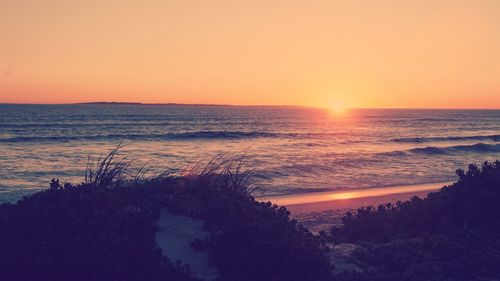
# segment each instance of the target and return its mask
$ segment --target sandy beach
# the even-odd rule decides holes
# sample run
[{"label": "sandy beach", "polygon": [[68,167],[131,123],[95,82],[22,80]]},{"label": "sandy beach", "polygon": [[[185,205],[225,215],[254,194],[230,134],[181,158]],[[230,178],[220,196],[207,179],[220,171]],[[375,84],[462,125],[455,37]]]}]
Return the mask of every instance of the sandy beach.
[{"label": "sandy beach", "polygon": [[261,201],[269,201],[282,206],[286,206],[291,213],[291,217],[297,220],[315,234],[321,231],[327,231],[333,226],[337,226],[342,224],[341,218],[343,214],[349,211],[368,206],[377,206],[381,204],[407,200],[414,196],[423,198],[429,193],[438,190],[451,182],[441,182],[428,184],[399,186],[375,188],[355,190],[346,190],[295,195],[289,195],[260,198]]},{"label": "sandy beach", "polygon": [[354,209],[371,205],[375,206],[380,204],[406,200],[414,196],[424,197],[430,192],[438,190],[442,187],[451,183],[449,182],[441,182],[439,183],[386,187],[355,190],[345,190],[326,192],[319,192],[307,194],[297,194],[291,195],[264,197],[259,199],[262,201],[270,201],[278,205],[285,206],[293,213],[301,213],[325,211],[337,209]]}]

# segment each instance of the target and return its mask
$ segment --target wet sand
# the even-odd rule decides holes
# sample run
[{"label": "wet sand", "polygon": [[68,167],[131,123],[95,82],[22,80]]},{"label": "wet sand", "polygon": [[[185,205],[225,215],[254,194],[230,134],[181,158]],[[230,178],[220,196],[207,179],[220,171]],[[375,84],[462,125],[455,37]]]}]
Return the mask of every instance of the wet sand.
[{"label": "wet sand", "polygon": [[333,227],[342,225],[342,217],[346,212],[355,210],[362,207],[371,206],[376,206],[387,203],[407,200],[414,196],[423,198],[429,193],[438,190],[444,186],[451,184],[450,182],[441,182],[441,183],[388,187],[364,189],[359,190],[343,191],[321,192],[308,194],[280,196],[260,198],[261,201],[269,201],[282,206],[286,206],[291,213],[291,218],[295,219],[312,232],[317,234],[321,231],[328,231]]},{"label": "wet sand", "polygon": [[451,183],[449,182],[414,185],[376,188],[353,190],[347,190],[327,192],[321,192],[306,194],[302,194],[283,196],[272,196],[259,199],[262,201],[270,201],[273,203],[284,206],[293,213],[302,213],[317,212],[333,210],[342,210],[355,209],[366,206],[375,206],[386,203],[407,200],[414,196],[424,197],[430,192],[439,190],[442,187]]}]

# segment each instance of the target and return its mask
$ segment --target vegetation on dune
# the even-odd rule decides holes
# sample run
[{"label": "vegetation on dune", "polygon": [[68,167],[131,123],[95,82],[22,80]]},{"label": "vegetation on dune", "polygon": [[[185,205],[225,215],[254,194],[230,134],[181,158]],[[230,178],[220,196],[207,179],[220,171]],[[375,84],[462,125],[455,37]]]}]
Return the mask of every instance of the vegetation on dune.
[{"label": "vegetation on dune", "polygon": [[363,246],[354,253],[357,260],[370,270],[363,273],[345,274],[337,277],[346,280],[494,280],[500,279],[500,221],[498,217],[500,209],[500,162],[485,163],[480,167],[471,164],[467,171],[458,170],[459,181],[422,199],[416,197],[406,202],[399,202],[395,205],[387,204],[374,208],[370,207],[360,209],[356,212],[346,214],[343,219],[344,226],[332,229],[332,239],[336,242],[347,242],[356,243]]},{"label": "vegetation on dune", "polygon": [[[196,166],[179,174],[167,173],[146,179],[144,167],[134,170],[126,159],[118,157],[118,149],[88,168],[82,184],[62,184],[57,180],[52,181],[49,189],[24,198],[16,203],[0,205],[0,276],[6,280],[197,280],[188,267],[170,260],[162,254],[155,241],[160,210],[206,221],[205,228],[209,233],[206,239],[193,241],[192,248],[208,251],[209,262],[219,270],[217,281],[235,280],[246,281],[270,280],[274,281],[315,280],[374,281],[409,280],[498,280],[500,276],[500,220],[496,219],[500,211],[500,162],[484,163],[480,168],[472,164],[467,171],[458,170],[459,181],[423,199],[415,197],[408,201],[360,209],[343,216],[343,226],[332,229],[331,235],[315,236],[291,219],[286,208],[255,200],[252,195],[251,172],[242,168],[243,158],[218,158],[204,166]],[[353,254],[354,261],[366,271],[332,274],[324,239],[329,239],[335,243],[354,243],[360,246]]]},{"label": "vegetation on dune", "polygon": [[196,280],[186,266],[175,263],[162,255],[155,242],[156,224],[161,208],[173,213],[204,220],[206,229],[210,234],[206,241],[193,241],[193,248],[208,250],[210,262],[220,270],[218,280],[329,280],[331,270],[324,246],[319,239],[289,218],[289,212],[284,208],[268,203],[257,202],[251,194],[252,188],[249,184],[250,172],[242,170],[242,161],[237,159],[216,160],[203,167],[195,167],[179,176],[168,173],[146,179],[142,168],[132,173],[128,163],[114,152],[99,161],[94,169],[88,169],[84,183],[76,185],[68,184],[61,185],[58,180],[53,180],[50,189],[26,197],[14,204],[0,204],[0,276],[6,280]]}]

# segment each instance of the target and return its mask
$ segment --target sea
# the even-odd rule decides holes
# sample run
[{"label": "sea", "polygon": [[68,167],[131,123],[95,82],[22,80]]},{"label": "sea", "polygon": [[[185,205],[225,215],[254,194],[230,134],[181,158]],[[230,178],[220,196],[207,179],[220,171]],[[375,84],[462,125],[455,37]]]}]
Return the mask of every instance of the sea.
[{"label": "sea", "polygon": [[178,105],[110,104],[39,105],[0,104],[0,202],[11,202],[39,190],[48,189],[51,178],[58,178],[62,182],[78,183],[83,181],[87,163],[105,155],[122,143],[120,156],[126,157],[138,166],[145,165],[151,175],[165,171],[185,171],[196,165],[205,165],[213,158],[245,156],[244,167],[254,172],[253,184],[265,196],[337,190],[346,190],[454,181],[457,168],[466,168],[468,164],[500,159],[500,110],[354,109],[341,113],[325,109],[301,107],[285,107]]}]

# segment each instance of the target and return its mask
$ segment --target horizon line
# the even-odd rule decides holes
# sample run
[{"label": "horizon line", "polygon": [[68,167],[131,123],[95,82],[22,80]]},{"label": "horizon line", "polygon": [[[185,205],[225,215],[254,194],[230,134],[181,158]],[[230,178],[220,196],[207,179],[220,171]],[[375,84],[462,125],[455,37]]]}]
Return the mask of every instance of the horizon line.
[{"label": "horizon line", "polygon": [[[256,105],[235,104],[202,103],[187,103],[165,102],[152,103],[138,102],[123,102],[113,101],[109,102],[103,101],[97,101],[93,102],[80,102],[58,103],[40,103],[8,102],[0,102],[0,105],[118,105],[139,105],[150,106],[154,105],[177,106],[211,106],[218,107],[216,106],[241,107],[288,107],[305,108],[328,109],[330,107],[325,107],[309,105],[294,105],[280,104],[276,105],[270,104],[254,104]],[[488,108],[482,107],[473,108],[461,107],[386,107],[383,106],[379,107],[345,107],[349,110],[364,109],[390,109],[395,110],[399,109],[414,110],[500,110],[500,107],[492,107]]]}]

